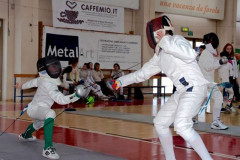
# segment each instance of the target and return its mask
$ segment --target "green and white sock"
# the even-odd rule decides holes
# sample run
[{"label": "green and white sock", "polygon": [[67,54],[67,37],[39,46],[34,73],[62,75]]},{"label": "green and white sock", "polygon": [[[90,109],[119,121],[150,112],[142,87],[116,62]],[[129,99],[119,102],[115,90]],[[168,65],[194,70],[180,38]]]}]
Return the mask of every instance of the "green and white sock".
[{"label": "green and white sock", "polygon": [[53,146],[52,142],[53,130],[54,119],[53,118],[49,118],[45,120],[44,125],[44,133],[45,141],[45,145],[44,149],[46,150],[48,147],[52,147]]},{"label": "green and white sock", "polygon": [[28,139],[26,138],[31,138],[32,136],[32,134],[35,130],[33,126],[33,122],[32,124],[30,124],[22,135],[22,137]]}]

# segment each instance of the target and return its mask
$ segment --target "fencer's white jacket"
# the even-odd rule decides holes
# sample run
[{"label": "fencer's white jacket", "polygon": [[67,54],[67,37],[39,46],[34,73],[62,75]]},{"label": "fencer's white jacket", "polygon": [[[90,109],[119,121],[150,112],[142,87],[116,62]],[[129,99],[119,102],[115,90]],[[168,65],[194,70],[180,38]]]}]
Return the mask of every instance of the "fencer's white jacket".
[{"label": "fencer's white jacket", "polygon": [[232,64],[228,62],[228,63],[222,65],[218,70],[218,75],[221,83],[225,82],[229,82],[229,77],[232,76],[233,76],[233,68]]},{"label": "fencer's white jacket", "polygon": [[197,54],[192,48],[190,43],[186,39],[181,36],[175,35],[174,36],[166,35],[161,40],[156,47],[154,56],[146,63],[144,64],[142,68],[133,73],[123,76],[119,78],[122,87],[126,86],[133,83],[138,83],[144,81],[148,79],[152,76],[162,71],[167,75],[167,77],[171,79],[173,83],[176,87],[178,92],[183,92],[187,90],[193,86],[201,86],[209,83],[204,77],[197,63],[196,58]]},{"label": "fencer's white jacket", "polygon": [[22,85],[22,89],[27,89],[35,87],[38,87],[36,92],[34,96],[32,101],[28,104],[28,109],[32,108],[33,107],[43,107],[47,109],[50,109],[54,102],[54,101],[59,104],[62,105],[68,104],[71,102],[69,96],[64,96],[58,89],[58,87],[56,83],[52,80],[51,79],[53,78],[47,77],[38,77],[27,82]]},{"label": "fencer's white jacket", "polygon": [[235,57],[234,58],[232,61],[233,63],[233,79],[234,79],[238,78],[238,73],[239,71],[237,61]]},{"label": "fencer's white jacket", "polygon": [[216,69],[220,68],[219,58],[213,56],[215,49],[211,48],[206,48],[202,53],[199,59],[199,62],[198,63],[201,70],[206,79],[210,82],[214,82],[214,74]]}]

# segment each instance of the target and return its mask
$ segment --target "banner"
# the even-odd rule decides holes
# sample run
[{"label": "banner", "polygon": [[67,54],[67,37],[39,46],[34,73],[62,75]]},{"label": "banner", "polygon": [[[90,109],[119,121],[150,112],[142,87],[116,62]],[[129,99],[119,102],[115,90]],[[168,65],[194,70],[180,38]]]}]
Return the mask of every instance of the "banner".
[{"label": "banner", "polygon": [[[102,1],[96,0],[87,0],[88,2],[102,4],[114,6],[117,6],[125,8],[135,9],[139,9],[139,0],[100,0]],[[84,1],[86,2],[86,0],[79,0],[77,1],[81,1],[85,2]]]},{"label": "banner", "polygon": [[161,12],[177,14],[192,16],[199,17],[207,18],[212,19],[216,19],[223,20],[224,18],[225,0],[155,0],[155,11],[157,12]]},{"label": "banner", "polygon": [[91,3],[81,2],[71,0],[52,0],[53,20],[53,27],[58,27],[80,29],[90,30],[103,31],[111,32],[124,33],[124,8],[108,6],[99,4],[95,4]]},{"label": "banner", "polygon": [[46,42],[45,53],[49,53],[51,55],[55,55],[55,52],[60,61],[69,61],[73,58],[78,57],[79,53],[78,54],[79,48],[79,43],[78,36],[59,35],[56,34],[46,33]]},{"label": "banner", "polygon": [[43,32],[42,51],[42,57],[49,56],[56,56],[62,61],[61,63],[65,68],[68,64],[68,61],[74,58],[78,58],[79,62],[78,66],[81,68],[84,63],[93,62],[91,63],[99,62],[102,69],[113,69],[113,64],[118,62],[122,69],[128,69],[132,66],[131,70],[135,70],[141,68],[141,37],[136,35],[126,35],[118,34],[102,33],[83,31],[76,30],[70,29],[63,29],[45,26]]}]

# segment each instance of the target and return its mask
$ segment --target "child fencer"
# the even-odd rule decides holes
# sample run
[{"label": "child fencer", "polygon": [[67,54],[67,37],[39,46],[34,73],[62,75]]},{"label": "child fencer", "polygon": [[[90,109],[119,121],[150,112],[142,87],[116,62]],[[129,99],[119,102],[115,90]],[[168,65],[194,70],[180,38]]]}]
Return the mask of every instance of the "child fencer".
[{"label": "child fencer", "polygon": [[[219,59],[216,48],[217,48],[219,44],[219,40],[217,35],[214,33],[209,33],[203,36],[203,43],[205,44],[206,48],[202,53],[199,59],[198,63],[201,70],[205,78],[210,82],[208,86],[208,87],[209,94],[215,85],[216,83],[214,79],[215,70],[220,68],[221,66],[222,65],[227,63],[228,61],[223,59]],[[220,114],[222,106],[223,101],[223,97],[222,94],[217,86],[213,89],[212,95],[213,103],[213,121],[211,124],[211,128],[214,129],[223,130],[228,129],[228,126],[224,125],[220,120]]]},{"label": "child fencer", "polygon": [[[225,64],[224,64],[218,69],[218,73],[219,79],[221,83],[227,82],[230,83],[229,81],[229,77],[232,76],[233,76],[233,67],[231,63],[229,62]],[[228,99],[228,101],[225,108],[221,108],[223,109],[220,111],[225,111],[225,113],[231,113],[232,109],[231,106],[232,108],[232,103],[234,95],[234,91],[233,91],[232,87],[230,88],[225,88],[225,92],[227,92],[229,94]],[[225,57],[226,59],[229,58],[224,55],[230,55],[228,53],[224,54],[224,52],[223,51],[220,55],[221,57]]]},{"label": "child fencer", "polygon": [[194,149],[202,159],[207,160],[212,160],[212,159],[199,135],[192,127],[193,126],[192,117],[198,113],[205,98],[207,93],[207,87],[208,81],[204,78],[196,61],[197,54],[195,52],[188,41],[181,36],[172,34],[174,29],[168,17],[166,15],[152,20],[147,23],[147,36],[150,47],[155,48],[155,54],[148,62],[144,64],[142,68],[133,73],[118,78],[112,86],[115,89],[126,86],[133,83],[138,83],[147,80],[152,76],[162,71],[171,79],[177,90],[161,108],[154,120],[154,124],[163,148],[167,160],[176,160],[174,153],[172,135],[169,127],[174,121],[174,128],[177,133],[185,139]]},{"label": "child fencer", "polygon": [[45,146],[42,153],[43,156],[50,159],[59,159],[59,156],[56,150],[53,146],[52,140],[53,132],[54,119],[56,116],[55,110],[50,109],[54,102],[63,105],[71,103],[77,101],[79,98],[75,93],[71,95],[65,96],[58,90],[58,87],[61,83],[59,77],[61,73],[61,65],[59,61],[54,57],[47,57],[43,58],[40,58],[37,63],[37,68],[39,73],[39,77],[31,80],[23,84],[17,83],[15,87],[19,89],[28,89],[33,87],[37,87],[37,90],[34,96],[32,101],[27,105],[27,112],[28,116],[32,118],[35,121],[29,125],[23,134],[19,135],[19,140],[24,141],[32,141],[36,140],[36,137],[32,135],[33,132],[43,127],[44,129]]}]

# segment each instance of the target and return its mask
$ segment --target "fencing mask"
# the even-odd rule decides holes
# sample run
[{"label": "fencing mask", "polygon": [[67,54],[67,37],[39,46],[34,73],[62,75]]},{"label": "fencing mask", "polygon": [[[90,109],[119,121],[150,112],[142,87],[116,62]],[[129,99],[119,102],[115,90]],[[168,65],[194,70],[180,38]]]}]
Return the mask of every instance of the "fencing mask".
[{"label": "fencing mask", "polygon": [[37,66],[38,72],[39,72],[43,75],[47,73],[49,76],[50,77],[56,79],[60,76],[61,72],[61,65],[59,61],[56,57],[50,56],[46,56],[48,57],[40,58],[37,62]]},{"label": "fencing mask", "polygon": [[51,78],[57,79],[60,75],[62,70],[61,67],[60,61],[55,57],[51,56],[47,56],[46,58],[45,56],[45,65],[46,71]]},{"label": "fencing mask", "polygon": [[165,35],[166,31],[170,31],[171,36],[172,35],[174,30],[174,28],[171,23],[170,19],[166,16],[162,16],[157,18],[156,18],[152,20],[147,23],[146,33],[148,41],[149,44],[151,48],[155,49],[155,48],[157,44],[160,40],[156,38],[156,33],[158,30],[162,30],[165,32],[163,32]]},{"label": "fencing mask", "polygon": [[219,40],[217,35],[215,33],[211,32],[212,33],[209,33],[203,36],[203,42],[204,44],[208,44],[211,43],[213,48],[216,49],[217,48],[219,44]]}]

